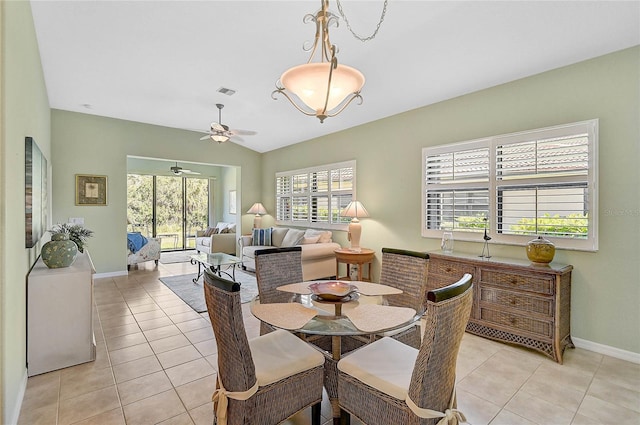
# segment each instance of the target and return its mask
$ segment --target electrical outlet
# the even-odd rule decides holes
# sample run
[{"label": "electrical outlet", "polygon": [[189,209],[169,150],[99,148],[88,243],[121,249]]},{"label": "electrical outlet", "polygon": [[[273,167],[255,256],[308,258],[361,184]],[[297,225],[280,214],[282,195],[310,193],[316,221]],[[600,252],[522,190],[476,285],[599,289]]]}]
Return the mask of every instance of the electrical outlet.
[{"label": "electrical outlet", "polygon": [[82,217],[70,217],[69,219],[69,223],[76,225],[84,225],[84,218]]}]

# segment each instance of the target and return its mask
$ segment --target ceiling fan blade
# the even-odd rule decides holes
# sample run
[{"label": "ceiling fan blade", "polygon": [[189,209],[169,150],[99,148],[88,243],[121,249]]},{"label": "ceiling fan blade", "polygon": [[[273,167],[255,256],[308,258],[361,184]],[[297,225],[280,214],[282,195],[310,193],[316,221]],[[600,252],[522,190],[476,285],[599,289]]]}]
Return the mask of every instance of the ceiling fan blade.
[{"label": "ceiling fan blade", "polygon": [[199,140],[205,140],[210,139],[211,135],[209,132],[207,135],[200,138]]},{"label": "ceiling fan blade", "polygon": [[232,132],[232,133],[240,135],[255,135],[258,133],[255,131],[247,130],[235,129],[234,129],[230,131]]},{"label": "ceiling fan blade", "polygon": [[182,172],[186,174],[196,175],[200,175],[202,173],[198,172],[189,170],[184,170],[183,168]]},{"label": "ceiling fan blade", "polygon": [[235,135],[233,135],[230,137],[230,141],[239,142],[244,143],[245,141],[244,139],[239,136]]}]

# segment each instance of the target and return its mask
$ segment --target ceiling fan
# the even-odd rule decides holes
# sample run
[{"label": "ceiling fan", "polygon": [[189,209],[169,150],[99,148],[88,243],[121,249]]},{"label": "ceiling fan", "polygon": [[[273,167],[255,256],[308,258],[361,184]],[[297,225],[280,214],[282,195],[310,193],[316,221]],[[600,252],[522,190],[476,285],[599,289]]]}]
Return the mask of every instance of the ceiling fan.
[{"label": "ceiling fan", "polygon": [[176,161],[176,165],[170,167],[171,172],[175,175],[188,174],[198,175],[201,173],[182,168],[178,166],[177,162]]},{"label": "ceiling fan", "polygon": [[200,140],[210,139],[219,143],[223,143],[230,140],[240,142],[245,141],[238,135],[253,135],[258,134],[254,131],[234,129],[229,129],[228,126],[221,123],[221,111],[224,106],[223,104],[215,104],[219,111],[219,122],[215,122],[211,123],[211,127],[206,136],[202,137]]}]

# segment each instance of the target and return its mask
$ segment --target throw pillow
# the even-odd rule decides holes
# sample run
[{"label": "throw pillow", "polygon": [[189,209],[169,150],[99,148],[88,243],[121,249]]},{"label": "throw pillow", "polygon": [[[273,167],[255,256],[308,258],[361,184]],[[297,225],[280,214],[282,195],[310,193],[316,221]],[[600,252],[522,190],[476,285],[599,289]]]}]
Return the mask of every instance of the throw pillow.
[{"label": "throw pillow", "polygon": [[303,237],[300,243],[301,244],[313,244],[317,243],[320,237],[320,235],[318,235],[311,237],[307,237],[303,235]]},{"label": "throw pillow", "polygon": [[331,236],[332,238],[332,232],[330,231],[326,231],[311,229],[306,229],[304,237],[307,238],[312,238],[316,236],[320,237],[319,238],[317,242],[318,243],[328,243],[332,241]]},{"label": "throw pillow", "polygon": [[304,236],[304,231],[296,229],[289,229],[282,242],[281,247],[290,247],[298,245]]},{"label": "throw pillow", "polygon": [[252,238],[252,246],[271,246],[271,238],[272,228],[261,229],[263,228],[256,229],[253,229]]},{"label": "throw pillow", "polygon": [[278,227],[273,227],[272,230],[272,246],[278,247],[282,247],[282,242],[287,233],[289,229],[290,228]]},{"label": "throw pillow", "polygon": [[207,228],[203,234],[204,237],[209,237],[216,233],[217,233],[217,228],[213,227],[207,227]]},{"label": "throw pillow", "polygon": [[230,229],[228,227],[223,229],[219,232],[222,234],[230,233]]}]

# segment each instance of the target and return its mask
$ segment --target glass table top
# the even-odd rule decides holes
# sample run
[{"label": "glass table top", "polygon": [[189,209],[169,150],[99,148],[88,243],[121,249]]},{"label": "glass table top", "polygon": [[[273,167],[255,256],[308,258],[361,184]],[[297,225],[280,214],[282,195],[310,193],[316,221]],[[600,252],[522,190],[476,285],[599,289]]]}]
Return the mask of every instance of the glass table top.
[{"label": "glass table top", "polygon": [[199,253],[201,254],[192,255],[191,259],[207,266],[214,266],[216,267],[229,265],[233,265],[241,263],[241,259],[235,256],[223,253]]},{"label": "glass table top", "polygon": [[[312,295],[292,295],[292,302],[298,302],[304,306],[315,310],[319,313],[310,320],[302,327],[294,331],[312,335],[346,336],[376,334],[403,328],[419,321],[424,312],[418,312],[409,320],[392,327],[379,329],[371,332],[366,332],[358,329],[346,315],[349,310],[364,304],[369,304],[386,305],[384,297],[380,296],[369,296],[359,295],[356,299],[342,304],[342,314],[336,316],[334,303],[319,302],[313,299]],[[250,307],[253,312],[255,306],[260,304],[259,296],[256,296],[251,302]]]}]

